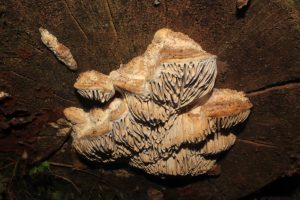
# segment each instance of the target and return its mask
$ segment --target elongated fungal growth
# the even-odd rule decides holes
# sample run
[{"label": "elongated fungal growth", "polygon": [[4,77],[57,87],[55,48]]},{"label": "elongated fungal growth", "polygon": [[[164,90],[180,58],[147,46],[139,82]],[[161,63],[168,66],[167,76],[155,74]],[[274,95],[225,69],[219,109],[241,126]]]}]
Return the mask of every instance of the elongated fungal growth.
[{"label": "elongated fungal growth", "polygon": [[[219,154],[229,149],[235,143],[236,137],[229,129],[247,119],[252,105],[243,92],[227,89],[213,89],[217,73],[216,56],[208,53],[201,48],[201,46],[184,34],[166,29],[157,31],[152,42],[148,47],[144,54],[133,59],[108,75],[95,71],[90,71],[82,73],[77,80],[74,86],[82,97],[99,102],[100,108],[94,108],[89,111],[73,107],[64,109],[64,114],[72,125],[73,146],[82,155],[91,161],[102,162],[127,161],[130,165],[143,170],[150,174],[179,176],[204,174],[214,167]],[[116,92],[120,94],[114,98]]]},{"label": "elongated fungal growth", "polygon": [[58,59],[62,62],[71,70],[77,70],[77,63],[73,57],[73,56],[71,53],[70,49],[58,41],[58,39],[46,29],[45,29],[41,27],[39,29],[41,35],[41,39],[44,44],[53,52]]}]

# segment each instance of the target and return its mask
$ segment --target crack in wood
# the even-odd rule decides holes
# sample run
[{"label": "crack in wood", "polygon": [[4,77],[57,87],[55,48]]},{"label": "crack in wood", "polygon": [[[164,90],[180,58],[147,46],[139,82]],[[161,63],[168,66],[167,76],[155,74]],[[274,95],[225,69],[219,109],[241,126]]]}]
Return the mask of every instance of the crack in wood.
[{"label": "crack in wood", "polygon": [[164,18],[165,23],[164,21],[165,27],[168,27],[168,17],[167,13],[168,9],[167,4],[167,0],[164,0],[164,16],[165,20]]},{"label": "crack in wood", "polygon": [[64,138],[60,140],[58,144],[52,148],[47,152],[41,155],[38,155],[35,159],[31,161],[30,165],[33,166],[37,165],[47,160],[48,160],[58,152],[67,142],[70,138],[70,137],[72,130],[70,129]]},{"label": "crack in wood", "polygon": [[118,34],[114,23],[112,14],[111,9],[111,7],[108,1],[109,0],[105,0],[105,7],[108,13],[109,19],[110,24],[113,30],[114,35],[117,40],[118,38]]},{"label": "crack in wood", "polygon": [[[32,82],[37,82],[37,81],[31,78],[18,73],[14,71],[8,71],[14,75],[26,80]],[[73,101],[60,96],[57,94],[52,90],[51,91],[52,96],[60,99],[63,101],[69,102],[70,103],[75,104],[77,103]]]},{"label": "crack in wood", "polygon": [[21,77],[19,78],[26,79],[28,81],[33,82],[37,82],[37,81],[24,75],[18,73],[14,71],[8,71],[11,73],[16,76]]},{"label": "crack in wood", "polygon": [[53,93],[52,92],[53,96],[58,98],[64,101],[69,102],[73,104],[75,104],[77,103],[73,101],[65,98],[58,95],[54,92]]},{"label": "crack in wood", "polygon": [[274,145],[275,144],[267,143],[262,141],[254,140],[246,139],[242,139],[238,138],[237,141],[252,145],[259,147],[274,148],[278,148],[278,146]]},{"label": "crack in wood", "polygon": [[68,11],[68,12],[75,23],[79,29],[82,33],[86,41],[88,41],[88,38],[83,28],[79,22],[74,15],[70,8],[68,2],[67,4],[67,0],[62,1],[64,2]]},{"label": "crack in wood", "polygon": [[219,188],[212,180],[208,179],[207,181],[212,187],[215,191],[215,193],[219,195],[220,198],[221,196],[221,199],[225,199],[225,195],[224,194]]},{"label": "crack in wood", "polygon": [[297,79],[293,80],[286,81],[270,84],[260,88],[253,90],[248,91],[247,90],[246,95],[250,97],[252,96],[255,96],[267,93],[272,91],[281,90],[287,89],[300,88],[300,79]]}]

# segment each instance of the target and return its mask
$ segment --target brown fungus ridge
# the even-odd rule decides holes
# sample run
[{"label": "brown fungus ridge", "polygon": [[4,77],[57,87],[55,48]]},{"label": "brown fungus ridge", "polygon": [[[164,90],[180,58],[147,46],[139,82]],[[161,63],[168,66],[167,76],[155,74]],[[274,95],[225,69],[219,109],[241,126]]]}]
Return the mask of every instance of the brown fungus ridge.
[{"label": "brown fungus ridge", "polygon": [[103,103],[108,101],[114,96],[115,92],[114,86],[108,76],[94,70],[92,70],[80,74],[74,85],[80,95],[86,98],[93,100],[101,101]]},{"label": "brown fungus ridge", "polygon": [[124,90],[136,94],[145,94],[146,84],[149,81],[153,80],[153,78],[159,74],[161,70],[160,67],[164,63],[173,63],[180,62],[184,64],[188,63],[193,60],[198,61],[216,57],[204,51],[199,44],[198,44],[186,35],[182,33],[174,32],[168,29],[161,29],[156,32],[153,39],[151,43],[148,47],[144,54],[133,59],[127,64],[121,64],[119,69],[111,72],[109,76],[112,80],[114,85],[121,90]]},{"label": "brown fungus ridge", "polygon": [[214,89],[212,95],[208,100],[203,106],[203,107],[210,122],[211,129],[215,129],[218,131],[222,129],[227,129],[245,121],[250,114],[250,110],[253,106],[249,100],[245,95],[245,93],[234,90],[226,89]]},{"label": "brown fungus ridge", "polygon": [[73,107],[72,107],[64,109],[64,113],[67,119],[74,125],[72,126],[73,130],[73,137],[76,139],[80,139],[85,137],[96,136],[100,136],[107,133],[111,131],[111,125],[109,119],[109,114],[108,110],[105,110],[105,111],[100,108],[93,108],[90,112],[86,112],[82,109],[80,109]]},{"label": "brown fungus ridge", "polygon": [[[64,111],[66,118],[73,124],[72,129],[73,145],[76,150],[88,160],[102,162],[106,163],[115,161],[120,158],[127,157],[130,153],[130,151],[121,145],[117,144],[114,138],[113,125],[117,121],[126,117],[127,113],[127,108],[122,99],[116,98],[104,109],[98,108],[94,108],[87,112],[81,109],[73,107],[67,108]],[[107,156],[108,153],[111,156]]]},{"label": "brown fungus ridge", "polygon": [[208,100],[203,106],[205,108],[206,112],[209,117],[213,117],[230,116],[235,115],[248,110],[253,106],[247,97],[246,97],[244,92],[239,92],[235,90],[225,89],[214,89],[212,94],[210,98]]},{"label": "brown fungus ridge", "polygon": [[[113,162],[119,159],[125,160],[132,166],[141,169],[150,174],[159,175],[184,176],[189,175],[195,176],[206,173],[214,167],[219,154],[231,148],[236,140],[236,135],[226,130],[246,120],[250,112],[252,105],[243,92],[227,89],[213,89],[217,73],[216,56],[205,52],[200,45],[183,33],[174,32],[168,29],[161,29],[155,33],[154,37],[144,54],[133,59],[128,63],[120,66],[118,70],[113,71],[107,76],[96,71],[89,71],[81,74],[74,86],[82,96],[92,99],[97,99],[107,103],[100,108],[94,108],[87,112],[77,108],[65,108],[65,116],[72,124],[73,145],[77,151],[89,160],[101,162]],[[107,101],[113,97],[115,90],[119,91],[122,97]],[[96,96],[105,93],[110,94],[109,98],[105,99]]]}]

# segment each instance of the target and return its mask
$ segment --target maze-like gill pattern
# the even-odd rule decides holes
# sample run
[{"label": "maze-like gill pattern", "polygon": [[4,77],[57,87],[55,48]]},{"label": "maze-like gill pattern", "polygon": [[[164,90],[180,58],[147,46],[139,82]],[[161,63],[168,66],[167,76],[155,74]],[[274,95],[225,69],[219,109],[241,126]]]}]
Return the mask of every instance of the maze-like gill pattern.
[{"label": "maze-like gill pattern", "polygon": [[[228,129],[246,120],[250,112],[252,105],[244,93],[226,89],[213,89],[217,73],[216,56],[207,53],[194,41],[184,34],[165,29],[161,29],[156,33],[152,42],[144,54],[135,58],[125,65],[121,65],[119,69],[111,72],[108,76],[95,71],[90,71],[82,73],[75,84],[79,94],[86,98],[105,103],[101,108],[95,108],[87,112],[78,108],[65,108],[65,115],[72,125],[73,145],[78,152],[91,161],[107,163],[120,160],[127,161],[130,165],[141,169],[148,173],[158,175],[190,175],[194,176],[205,173],[214,166],[219,154],[227,150],[234,144],[236,136]],[[114,97],[116,92],[121,98]]]}]

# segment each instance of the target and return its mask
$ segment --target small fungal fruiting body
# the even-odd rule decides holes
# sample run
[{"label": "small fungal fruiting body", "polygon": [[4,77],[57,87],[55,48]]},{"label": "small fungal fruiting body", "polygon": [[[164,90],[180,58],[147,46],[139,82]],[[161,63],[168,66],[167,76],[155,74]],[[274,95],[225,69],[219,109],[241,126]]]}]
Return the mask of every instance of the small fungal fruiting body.
[{"label": "small fungal fruiting body", "polygon": [[245,7],[249,4],[249,0],[237,0],[236,3],[236,5],[237,9],[241,9]]},{"label": "small fungal fruiting body", "polygon": [[[155,33],[154,37],[144,54],[133,59],[128,63],[120,66],[118,70],[112,71],[108,76],[95,71],[90,71],[82,73],[77,80],[74,86],[83,97],[105,103],[102,108],[95,108],[89,111],[73,107],[64,109],[65,115],[72,125],[73,145],[77,151],[89,160],[107,163],[119,160],[127,160],[130,165],[141,169],[150,174],[161,175],[190,175],[194,176],[205,173],[214,167],[219,154],[227,150],[234,144],[236,137],[229,129],[248,118],[252,105],[244,93],[226,89],[213,89],[217,72],[215,56],[203,50],[200,45],[184,34],[166,29],[161,29]],[[113,98],[116,92],[120,93],[121,98]]]},{"label": "small fungal fruiting body", "polygon": [[77,63],[73,57],[69,48],[59,42],[57,38],[46,29],[45,29],[41,27],[39,29],[41,35],[41,39],[44,44],[53,52],[58,59],[62,62],[71,70],[77,70]]},{"label": "small fungal fruiting body", "polygon": [[3,91],[0,91],[0,100],[4,99],[11,96],[10,95],[10,94],[7,93]]},{"label": "small fungal fruiting body", "polygon": [[86,98],[100,101],[103,103],[108,101],[115,94],[115,90],[113,85],[110,79],[105,75],[93,70],[92,70],[82,73],[81,73],[74,86],[77,90],[80,95]]}]

